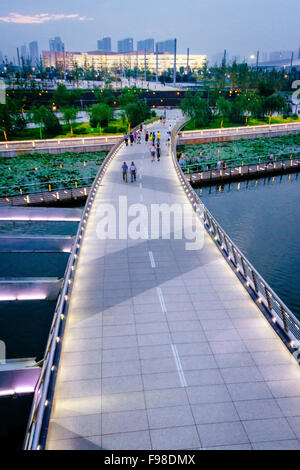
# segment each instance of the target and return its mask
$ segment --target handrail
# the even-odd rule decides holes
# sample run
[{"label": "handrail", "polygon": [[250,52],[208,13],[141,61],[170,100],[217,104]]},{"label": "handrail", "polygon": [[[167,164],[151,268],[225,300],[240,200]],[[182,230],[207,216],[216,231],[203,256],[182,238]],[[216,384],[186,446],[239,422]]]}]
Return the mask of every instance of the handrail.
[{"label": "handrail", "polygon": [[262,131],[269,132],[280,130],[300,130],[300,123],[296,123],[269,124],[262,125],[233,127],[224,128],[220,128],[204,129],[180,131],[178,137],[183,138],[194,137],[198,137],[214,135],[235,134],[240,134],[247,133],[245,134],[254,133],[258,133]]},{"label": "handrail", "polygon": [[193,190],[190,184],[186,179],[178,162],[176,156],[176,138],[178,132],[186,122],[186,119],[173,128],[171,139],[171,152],[174,165],[179,179],[196,213],[200,216],[207,231],[222,254],[254,300],[262,311],[270,323],[279,335],[291,353],[297,352],[300,339],[300,321],[284,303],[244,255],[234,242],[230,238],[213,216],[203,202]]},{"label": "handrail", "polygon": [[[50,417],[55,384],[58,370],[59,359],[61,354],[62,340],[65,327],[70,297],[74,280],[74,276],[85,231],[91,207],[97,191],[109,165],[119,149],[124,143],[123,137],[111,150],[106,157],[100,168],[89,193],[77,232],[67,266],[57,303],[51,327],[45,352],[42,370],[37,384],[35,390],[32,407],[26,432],[23,446],[24,450],[40,450],[45,448],[47,433],[47,429]],[[138,126],[132,130],[138,129]]]}]

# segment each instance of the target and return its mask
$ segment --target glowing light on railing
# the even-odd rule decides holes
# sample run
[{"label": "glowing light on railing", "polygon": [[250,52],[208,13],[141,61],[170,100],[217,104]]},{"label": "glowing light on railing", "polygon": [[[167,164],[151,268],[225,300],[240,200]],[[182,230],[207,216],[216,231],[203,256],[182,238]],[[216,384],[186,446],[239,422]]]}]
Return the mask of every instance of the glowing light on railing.
[{"label": "glowing light on railing", "polygon": [[44,294],[21,294],[16,296],[18,301],[31,300],[44,300],[48,297]]},{"label": "glowing light on railing", "polygon": [[16,299],[16,297],[14,296],[4,295],[6,296],[0,296],[0,301],[15,301]]},{"label": "glowing light on railing", "polygon": [[262,303],[262,299],[260,297],[256,300],[260,303]]},{"label": "glowing light on railing", "polygon": [[59,343],[60,341],[60,337],[56,337],[56,343]]},{"label": "glowing light on railing", "polygon": [[275,317],[273,316],[272,318],[272,322],[275,324],[277,321]]},{"label": "glowing light on railing", "polygon": [[47,399],[44,404],[45,407],[47,407],[49,403],[49,402]]}]

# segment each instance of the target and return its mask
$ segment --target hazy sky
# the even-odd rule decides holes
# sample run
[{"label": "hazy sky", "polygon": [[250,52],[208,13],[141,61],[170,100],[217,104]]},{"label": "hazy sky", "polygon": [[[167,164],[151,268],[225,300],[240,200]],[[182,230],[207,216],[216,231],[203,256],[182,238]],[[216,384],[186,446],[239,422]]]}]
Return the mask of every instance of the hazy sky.
[{"label": "hazy sky", "polygon": [[118,38],[133,37],[135,41],[150,37],[160,40],[178,37],[178,52],[185,52],[188,46],[191,53],[203,53],[211,55],[227,49],[230,55],[248,56],[257,50],[266,51],[298,49],[300,45],[299,22],[300,0],[251,0],[247,3],[242,0],[87,0],[10,0],[0,0],[0,49],[4,55],[16,55],[16,47],[34,40],[38,40],[40,51],[49,49],[49,38],[60,35],[65,43],[66,50],[84,51],[97,49],[97,39],[111,35],[115,51]]}]

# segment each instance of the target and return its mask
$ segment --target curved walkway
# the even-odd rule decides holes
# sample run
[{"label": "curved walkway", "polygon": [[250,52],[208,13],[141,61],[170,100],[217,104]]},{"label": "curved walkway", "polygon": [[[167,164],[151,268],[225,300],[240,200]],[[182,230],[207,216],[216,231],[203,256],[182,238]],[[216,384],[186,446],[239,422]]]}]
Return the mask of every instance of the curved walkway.
[{"label": "curved walkway", "polygon": [[[99,240],[96,233],[100,209],[104,203],[113,204],[119,217],[119,196],[127,196],[128,204],[143,203],[149,210],[152,203],[187,204],[187,198],[179,182],[166,145],[166,131],[174,121],[167,121],[166,128],[161,127],[163,152],[160,162],[151,163],[148,145],[143,144],[121,148],[108,170],[94,200],[77,266],[71,298],[47,440],[47,449],[199,449],[203,448],[260,449],[300,449],[300,368],[262,315],[208,235],[204,232],[204,246],[199,250],[186,251],[184,239],[166,240]],[[124,160],[136,162],[138,169],[137,182],[124,184],[121,180],[121,165]],[[158,130],[159,124],[153,124],[152,129]]]}]

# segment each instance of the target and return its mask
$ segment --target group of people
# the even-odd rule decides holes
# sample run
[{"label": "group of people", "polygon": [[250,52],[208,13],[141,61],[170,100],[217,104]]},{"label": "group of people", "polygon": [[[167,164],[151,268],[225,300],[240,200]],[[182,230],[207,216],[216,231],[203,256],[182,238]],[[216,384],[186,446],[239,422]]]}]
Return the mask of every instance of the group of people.
[{"label": "group of people", "polygon": [[123,181],[127,183],[128,179],[127,178],[128,169],[129,169],[131,176],[131,180],[132,184],[135,180],[136,181],[137,168],[134,162],[135,161],[132,161],[129,168],[126,162],[124,162],[121,168],[122,170],[123,177]]}]

